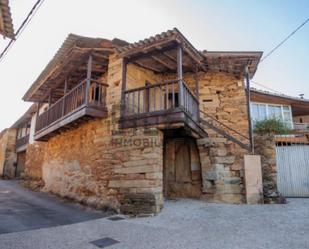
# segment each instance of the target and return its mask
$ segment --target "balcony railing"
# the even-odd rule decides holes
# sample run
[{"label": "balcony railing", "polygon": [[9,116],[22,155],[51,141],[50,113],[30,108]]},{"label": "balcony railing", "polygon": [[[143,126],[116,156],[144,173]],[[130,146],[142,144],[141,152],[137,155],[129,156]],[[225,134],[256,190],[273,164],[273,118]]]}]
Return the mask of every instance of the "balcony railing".
[{"label": "balcony railing", "polygon": [[294,122],[293,125],[294,130],[309,130],[309,125],[308,123],[304,123]]},{"label": "balcony railing", "polygon": [[184,81],[176,79],[159,83],[151,84],[141,87],[124,91],[123,109],[121,121],[122,128],[152,125],[158,125],[163,124],[168,126],[171,124],[183,124],[187,125],[198,132],[203,133],[199,126],[199,102],[197,98]]},{"label": "balcony railing", "polygon": [[16,146],[15,144],[16,150],[17,150],[24,146],[25,145],[29,143],[29,134],[28,134],[20,138],[17,138],[16,141]]},{"label": "balcony railing", "polygon": [[127,90],[125,92],[124,112],[124,116],[140,115],[148,113],[152,113],[170,111],[177,108],[181,108],[185,112],[194,120],[197,121],[199,113],[199,102],[198,100],[185,83],[186,82],[182,81],[182,98],[179,90],[179,80],[173,80],[171,81],[165,81],[167,82],[153,84],[138,88]]},{"label": "balcony railing", "polygon": [[105,100],[106,96],[106,90],[107,84],[95,80],[91,80],[91,83],[89,89],[87,89],[87,80],[84,80],[72,89],[65,95],[52,105],[44,112],[38,116],[35,129],[36,133],[40,132],[45,129],[61,121],[75,113],[83,109],[88,108],[103,110],[106,106]]}]

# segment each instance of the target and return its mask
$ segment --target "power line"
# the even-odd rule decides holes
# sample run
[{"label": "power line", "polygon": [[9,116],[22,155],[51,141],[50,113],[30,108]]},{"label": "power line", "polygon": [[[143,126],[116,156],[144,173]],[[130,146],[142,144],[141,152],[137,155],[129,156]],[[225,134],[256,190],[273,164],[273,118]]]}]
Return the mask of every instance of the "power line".
[{"label": "power line", "polygon": [[251,80],[251,82],[262,87],[264,87],[264,88],[279,94],[285,94],[281,92],[271,88],[261,83]]},{"label": "power line", "polygon": [[308,18],[300,25],[290,34],[281,42],[275,47],[267,54],[262,58],[260,62],[264,61],[267,58],[276,50],[282,45],[291,37],[300,29],[309,21],[309,18]]},{"label": "power line", "polygon": [[0,62],[2,61],[4,57],[8,52],[11,47],[18,38],[20,35],[24,30],[31,20],[43,2],[45,0],[37,0],[37,1],[32,8],[24,20],[21,25],[18,29],[15,34],[15,39],[11,39],[7,46],[4,49],[1,53],[0,56]]}]

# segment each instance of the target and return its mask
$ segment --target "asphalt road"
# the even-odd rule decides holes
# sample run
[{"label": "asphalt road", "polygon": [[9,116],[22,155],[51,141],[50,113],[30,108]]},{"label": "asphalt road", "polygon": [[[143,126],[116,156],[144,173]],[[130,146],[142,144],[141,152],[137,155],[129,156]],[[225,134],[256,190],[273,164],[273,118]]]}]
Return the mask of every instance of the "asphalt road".
[{"label": "asphalt road", "polygon": [[[111,249],[160,249],[164,248],[171,249],[220,249],[224,248],[235,249],[309,249],[309,199],[289,199],[288,204],[260,205],[237,205],[206,203],[201,201],[189,200],[166,201],[162,212],[155,217],[126,219],[114,221],[108,218],[94,219],[98,217],[96,213],[85,211],[77,207],[51,199],[43,194],[27,192],[10,182],[0,182],[1,197],[0,202],[0,226],[6,233],[10,227],[13,231],[15,226],[22,230],[34,228],[38,229],[0,234],[0,249],[99,249],[91,242],[103,239],[109,244],[106,248]],[[76,223],[84,220],[88,221]]]},{"label": "asphalt road", "polygon": [[19,185],[17,181],[8,181],[0,180],[0,234],[43,228],[76,223],[99,218],[106,216],[103,212],[88,210],[79,205],[69,203],[52,196],[43,193],[35,192],[25,189]]}]

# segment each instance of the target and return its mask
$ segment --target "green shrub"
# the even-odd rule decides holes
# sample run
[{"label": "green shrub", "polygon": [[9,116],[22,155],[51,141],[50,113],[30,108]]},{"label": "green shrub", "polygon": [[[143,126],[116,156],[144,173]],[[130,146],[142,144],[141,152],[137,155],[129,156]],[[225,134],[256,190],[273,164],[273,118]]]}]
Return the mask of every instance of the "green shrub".
[{"label": "green shrub", "polygon": [[260,121],[256,121],[254,129],[254,132],[261,134],[288,134],[290,130],[290,128],[280,119],[272,118],[274,119],[267,119]]}]

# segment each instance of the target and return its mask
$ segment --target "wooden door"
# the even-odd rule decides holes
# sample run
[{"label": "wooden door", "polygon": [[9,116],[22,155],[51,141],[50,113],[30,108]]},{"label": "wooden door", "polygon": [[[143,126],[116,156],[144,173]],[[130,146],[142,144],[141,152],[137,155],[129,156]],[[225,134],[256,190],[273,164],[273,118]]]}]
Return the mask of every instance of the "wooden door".
[{"label": "wooden door", "polygon": [[175,138],[166,140],[165,144],[164,165],[164,191],[165,197],[172,198],[176,197],[199,198],[201,195],[201,173],[199,157],[195,141],[189,138]]}]

